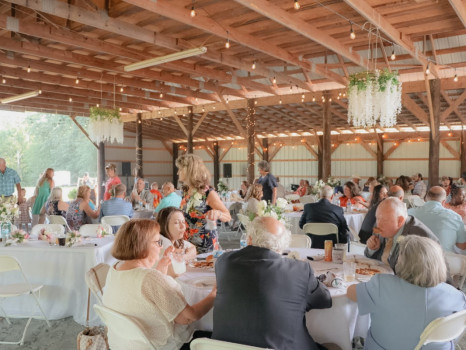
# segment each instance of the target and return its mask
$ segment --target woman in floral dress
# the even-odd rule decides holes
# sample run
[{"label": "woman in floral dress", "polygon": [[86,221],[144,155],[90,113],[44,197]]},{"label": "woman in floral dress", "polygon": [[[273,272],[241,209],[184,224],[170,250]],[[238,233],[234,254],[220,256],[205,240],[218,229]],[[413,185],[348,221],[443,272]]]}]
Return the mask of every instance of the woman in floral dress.
[{"label": "woman in floral dress", "polygon": [[217,225],[216,224],[217,220],[228,223],[231,219],[230,213],[220,199],[217,193],[209,187],[211,176],[200,157],[192,154],[186,154],[179,157],[176,162],[178,169],[179,180],[189,187],[188,192],[184,199],[182,209],[186,218],[187,226],[185,239],[195,245],[199,254],[212,251],[218,243]]}]

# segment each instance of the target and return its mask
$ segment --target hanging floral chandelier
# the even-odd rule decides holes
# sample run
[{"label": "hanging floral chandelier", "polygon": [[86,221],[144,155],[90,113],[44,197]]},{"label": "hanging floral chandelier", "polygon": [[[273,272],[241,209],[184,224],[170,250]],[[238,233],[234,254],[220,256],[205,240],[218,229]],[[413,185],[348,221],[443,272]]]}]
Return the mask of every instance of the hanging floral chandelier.
[{"label": "hanging floral chandelier", "polygon": [[383,127],[391,127],[397,124],[396,118],[402,109],[401,96],[401,83],[397,72],[390,72],[387,70],[376,70],[374,71],[367,71],[351,75],[348,90],[348,123],[352,124],[356,127],[373,127],[378,122]]},{"label": "hanging floral chandelier", "polygon": [[90,107],[90,118],[88,128],[88,132],[90,139],[96,143],[105,142],[110,142],[123,143],[124,138],[123,135],[123,122],[121,121],[119,111],[115,109],[108,109],[96,107]]}]

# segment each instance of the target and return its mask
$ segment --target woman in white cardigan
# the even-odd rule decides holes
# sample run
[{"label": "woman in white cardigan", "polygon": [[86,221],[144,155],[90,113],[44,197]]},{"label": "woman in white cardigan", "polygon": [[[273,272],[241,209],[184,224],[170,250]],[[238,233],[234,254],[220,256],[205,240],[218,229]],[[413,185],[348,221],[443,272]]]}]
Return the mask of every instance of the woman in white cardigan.
[{"label": "woman in white cardigan", "polygon": [[[160,252],[162,244],[159,226],[154,220],[131,220],[120,227],[113,246],[112,255],[121,261],[112,266],[108,273],[103,300],[104,306],[131,317],[141,325],[146,335],[156,348],[160,350],[173,350],[178,349],[191,340],[194,330],[191,323],[201,318],[212,308],[216,293],[216,286],[207,297],[198,303],[191,306],[186,302],[179,284],[171,277],[167,275],[167,270],[170,264],[169,254],[173,251],[173,247],[168,247],[160,259]],[[144,344],[126,339],[124,334],[115,334],[109,326],[108,337],[110,346],[113,350],[124,349],[138,350],[147,348]],[[150,268],[159,260],[157,269]]]}]

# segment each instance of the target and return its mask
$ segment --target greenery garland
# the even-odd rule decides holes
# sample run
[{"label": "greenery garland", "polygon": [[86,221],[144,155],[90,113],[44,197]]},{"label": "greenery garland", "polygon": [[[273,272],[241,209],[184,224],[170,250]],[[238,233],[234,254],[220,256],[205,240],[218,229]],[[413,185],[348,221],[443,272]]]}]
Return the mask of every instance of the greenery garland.
[{"label": "greenery garland", "polygon": [[374,72],[366,71],[350,75],[349,79],[350,79],[348,90],[355,86],[357,87],[358,91],[365,91],[367,88],[369,80],[373,83],[371,84],[376,87],[378,91],[384,92],[386,89],[389,82],[391,82],[392,88],[399,85],[399,76],[398,72],[391,72],[387,69],[381,70],[383,71],[377,70]]},{"label": "greenery garland", "polygon": [[111,121],[115,119],[120,121],[120,114],[118,110],[116,109],[110,109],[95,107],[90,107],[90,118],[93,120],[107,120]]}]

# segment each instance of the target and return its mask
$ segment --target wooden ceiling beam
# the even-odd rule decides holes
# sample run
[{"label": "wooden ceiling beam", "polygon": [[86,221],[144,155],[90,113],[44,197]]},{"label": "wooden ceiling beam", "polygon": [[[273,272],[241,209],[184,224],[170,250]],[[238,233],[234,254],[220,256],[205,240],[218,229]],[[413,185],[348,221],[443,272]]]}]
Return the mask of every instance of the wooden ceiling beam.
[{"label": "wooden ceiling beam", "polygon": [[[398,30],[385,18],[373,8],[370,5],[366,0],[343,0],[346,3],[373,25],[380,29],[384,33],[395,43],[400,46],[425,67],[429,64],[428,59],[421,54],[416,48],[410,38],[402,32]],[[430,70],[435,77],[440,78],[437,65],[430,61]]]},{"label": "wooden ceiling beam", "polygon": [[[181,23],[186,23],[194,27],[218,36],[222,38],[237,42],[245,46],[294,65],[298,67],[304,68],[342,85],[346,85],[347,82],[345,78],[333,72],[319,68],[312,64],[301,60],[289,52],[275,45],[229,25],[220,25],[214,20],[209,17],[198,14],[194,17],[190,16],[186,8],[174,8],[172,1],[164,0],[159,0],[156,2],[150,2],[143,0],[125,0],[126,2],[144,9],[175,20]],[[272,70],[266,70],[260,73],[256,68],[256,74],[264,74],[265,77],[277,76],[276,78],[282,80],[282,75]],[[310,90],[305,82],[299,81],[298,86]],[[289,83],[290,79],[288,75],[284,83]]]},{"label": "wooden ceiling beam", "polygon": [[407,93],[403,93],[402,96],[402,103],[404,107],[423,123],[428,126],[430,125],[429,121],[429,117],[423,109],[413,100],[411,98]]},{"label": "wooden ceiling beam", "polygon": [[464,1],[460,0],[449,0],[449,2],[452,7],[456,13],[458,17],[461,21],[464,27],[466,28],[466,5]]},{"label": "wooden ceiling beam", "polygon": [[441,114],[440,118],[441,122],[444,122],[447,117],[452,113],[450,112],[455,112],[460,119],[463,123],[466,123],[466,121],[462,113],[458,110],[458,106],[459,106],[463,103],[466,98],[466,90],[463,91],[462,94],[453,101],[452,100],[444,90],[441,90],[441,93],[446,102],[449,104],[448,108],[444,110]]},{"label": "wooden ceiling beam", "polygon": [[324,31],[319,29],[310,22],[304,20],[299,17],[284,10],[268,1],[262,0],[235,0],[235,1],[264,16],[276,22],[285,27],[290,29],[311,40],[325,47],[357,64],[362,67],[366,67],[369,65],[368,61],[356,52],[349,49]]}]

